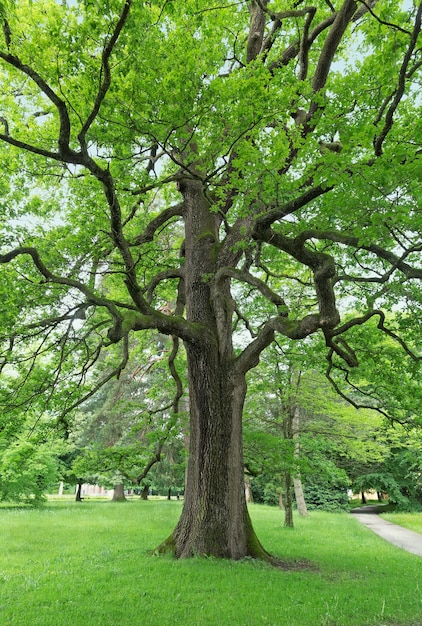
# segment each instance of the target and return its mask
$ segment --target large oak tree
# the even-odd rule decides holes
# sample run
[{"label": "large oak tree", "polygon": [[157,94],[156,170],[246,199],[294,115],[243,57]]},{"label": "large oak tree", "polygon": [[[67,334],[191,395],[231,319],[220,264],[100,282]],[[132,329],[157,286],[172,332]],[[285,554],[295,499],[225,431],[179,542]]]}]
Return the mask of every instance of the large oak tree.
[{"label": "large oak tree", "polygon": [[[2,366],[9,376],[15,376],[14,389],[2,389],[2,405],[24,408],[44,396],[44,407],[66,428],[67,415],[112,374],[93,382],[89,370],[110,343],[123,346],[114,374],[125,368],[131,334],[154,329],[174,339],[170,364],[179,397],[173,354],[181,339],[187,354],[190,407],[190,452],[184,508],[179,523],[163,547],[172,548],[178,557],[206,554],[238,559],[247,555],[269,558],[253,532],[245,503],[242,450],[242,409],[247,389],[246,376],[278,334],[298,342],[318,332],[324,338],[329,376],[342,394],[351,385],[354,402],[361,402],[355,372],[360,362],[371,360],[375,380],[382,379],[365,341],[366,334],[385,333],[403,349],[400,384],[418,375],[415,339],[421,317],[421,126],[419,84],[422,76],[420,42],[421,6],[390,0],[319,0],[312,2],[189,0],[179,3],[168,0],[2,1],[3,36],[0,48],[1,180],[2,191],[1,305]],[[396,306],[402,312],[394,326],[388,326],[385,312]],[[377,405],[377,387],[361,394],[363,403]],[[397,399],[394,409],[403,420],[412,410]],[[46,374],[33,380],[37,364]]]}]

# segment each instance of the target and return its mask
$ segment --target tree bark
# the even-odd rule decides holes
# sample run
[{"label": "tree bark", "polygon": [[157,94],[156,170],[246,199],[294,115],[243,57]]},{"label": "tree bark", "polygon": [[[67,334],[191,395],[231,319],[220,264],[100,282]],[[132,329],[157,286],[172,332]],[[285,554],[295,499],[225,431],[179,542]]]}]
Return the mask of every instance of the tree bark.
[{"label": "tree bark", "polygon": [[246,504],[243,469],[242,434],[242,411],[246,385],[236,381],[218,357],[218,351],[211,347],[202,354],[202,350],[188,358],[189,377],[191,394],[190,450],[184,506],[180,520],[173,534],[176,555],[183,558],[198,554],[237,559],[249,556],[268,558],[253,531]]},{"label": "tree bark", "polygon": [[[301,477],[299,472],[296,472],[293,479],[295,498],[299,515],[305,517],[309,515],[308,512],[304,495]],[[296,404],[293,414],[292,431],[294,443],[294,457],[296,462],[300,456],[300,442],[299,438],[300,418],[300,409]]]},{"label": "tree bark", "polygon": [[83,500],[81,493],[82,491],[82,482],[78,482],[77,487],[75,499],[75,501],[79,502]]},{"label": "tree bark", "polygon": [[290,472],[285,472],[285,486],[284,509],[285,513],[284,520],[284,527],[294,528],[293,513],[293,484],[292,477]]},{"label": "tree bark", "polygon": [[[284,473],[284,483],[285,491],[284,500],[284,509],[285,513],[284,522],[284,526],[294,528],[293,515],[293,485],[292,474],[290,470],[286,470]],[[283,435],[285,439],[291,441],[293,438],[293,414],[292,407],[288,406],[282,425]]]},{"label": "tree bark", "polygon": [[229,288],[229,278],[222,279],[217,288],[213,279],[218,269],[216,250],[218,243],[216,215],[209,210],[209,204],[203,195],[202,182],[187,178],[180,183],[180,190],[184,197],[185,213],[185,277],[186,316],[189,322],[196,324],[202,329],[198,339],[186,343],[188,371],[190,422],[190,451],[188,463],[184,505],[180,520],[171,536],[159,547],[159,551],[173,550],[177,557],[184,558],[196,555],[207,555],[235,559],[247,556],[271,558],[262,547],[253,530],[246,503],[244,483],[244,469],[242,443],[242,413],[246,390],[245,373],[237,371],[232,342],[232,323],[233,305]]},{"label": "tree bark", "polygon": [[252,491],[251,480],[250,478],[246,478],[245,481],[245,495],[247,503],[252,503],[253,501],[253,496]]},{"label": "tree bark", "polygon": [[284,509],[283,496],[282,491],[280,491],[278,495],[279,508],[282,510]]},{"label": "tree bark", "polygon": [[295,498],[299,515],[305,517],[309,515],[307,508],[303,490],[302,480],[299,474],[293,478]]},{"label": "tree bark", "polygon": [[123,483],[119,483],[114,486],[114,490],[113,494],[112,501],[126,501],[126,499],[124,491],[124,485]]}]

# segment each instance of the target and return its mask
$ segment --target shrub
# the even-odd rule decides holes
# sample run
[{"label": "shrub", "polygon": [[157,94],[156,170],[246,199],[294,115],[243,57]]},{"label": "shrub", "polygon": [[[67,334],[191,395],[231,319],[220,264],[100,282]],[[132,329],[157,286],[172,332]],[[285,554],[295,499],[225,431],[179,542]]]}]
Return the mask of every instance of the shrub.
[{"label": "shrub", "polygon": [[348,502],[349,498],[347,493],[348,483],[347,479],[338,477],[332,479],[319,477],[309,477],[303,486],[306,504],[309,510],[339,511],[348,509]]}]

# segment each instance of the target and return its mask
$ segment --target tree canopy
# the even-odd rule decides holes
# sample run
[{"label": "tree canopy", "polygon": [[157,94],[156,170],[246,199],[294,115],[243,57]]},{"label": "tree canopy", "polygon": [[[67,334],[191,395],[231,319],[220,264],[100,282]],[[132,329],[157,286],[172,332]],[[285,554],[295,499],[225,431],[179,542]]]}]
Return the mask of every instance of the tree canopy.
[{"label": "tree canopy", "polygon": [[[174,339],[169,368],[176,384],[175,407],[182,396],[174,359],[181,339],[186,349],[190,407],[190,452],[185,504],[181,520],[166,544],[180,557],[202,552],[226,557],[267,556],[253,533],[244,499],[241,420],[247,373],[277,336],[296,342],[317,334],[321,337],[321,358],[328,358],[328,376],[339,392],[358,405],[371,406],[400,421],[413,420],[420,401],[421,265],[421,125],[419,85],[422,72],[420,45],[421,5],[393,0],[295,2],[187,0],[182,7],[168,0],[139,3],[131,0],[5,1],[0,4],[4,32],[0,48],[1,234],[1,369],[15,384],[1,387],[1,403],[8,411],[41,407],[67,429],[68,414],[127,365],[132,334],[153,329]],[[101,354],[114,344],[121,349],[112,369],[95,380],[89,373]]]}]

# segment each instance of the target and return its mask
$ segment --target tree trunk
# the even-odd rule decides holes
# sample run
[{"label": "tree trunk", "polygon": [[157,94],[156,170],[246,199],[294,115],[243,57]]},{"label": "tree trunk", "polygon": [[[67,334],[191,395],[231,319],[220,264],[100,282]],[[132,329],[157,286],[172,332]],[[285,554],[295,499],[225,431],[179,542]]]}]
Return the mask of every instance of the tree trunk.
[{"label": "tree trunk", "polygon": [[252,503],[253,501],[253,496],[252,491],[251,480],[250,478],[246,478],[245,481],[245,495],[247,503]]},{"label": "tree trunk", "polygon": [[75,499],[78,502],[82,501],[83,499],[81,494],[82,490],[82,482],[78,482],[77,487]]},{"label": "tree trunk", "polygon": [[293,513],[293,488],[292,477],[290,472],[285,472],[285,486],[284,509],[285,513],[284,520],[284,527],[294,528]]},{"label": "tree trunk", "polygon": [[298,514],[305,517],[309,515],[307,508],[305,499],[303,489],[302,481],[300,475],[296,475],[293,480],[294,486],[295,499],[297,504]]},{"label": "tree trunk", "polygon": [[[293,487],[292,474],[290,470],[284,471],[284,484],[285,488],[284,507],[285,514],[284,523],[284,527],[294,527],[293,516]],[[289,405],[282,423],[283,435],[285,439],[290,441],[293,440],[293,412],[291,407]]]},{"label": "tree trunk", "polygon": [[[299,472],[296,472],[293,479],[295,498],[299,515],[305,517],[309,515],[307,509],[306,503],[304,495],[301,477]],[[299,437],[300,421],[300,409],[296,404],[293,414],[292,431],[294,443],[294,458],[296,462],[299,460],[300,454],[300,441]]]},{"label": "tree trunk", "polygon": [[188,360],[191,395],[190,450],[184,506],[180,520],[173,534],[176,555],[181,558],[199,554],[236,559],[247,556],[268,557],[255,536],[247,510],[244,483],[242,441],[242,409],[246,387],[231,379],[230,373],[217,357],[217,353],[210,350],[208,356],[199,354]]},{"label": "tree trunk", "polygon": [[279,507],[282,511],[284,509],[283,496],[281,489],[278,495],[278,499]]},{"label": "tree trunk", "polygon": [[144,485],[141,492],[140,498],[143,500],[148,500],[148,496],[150,487],[149,485]]},{"label": "tree trunk", "polygon": [[233,307],[228,278],[223,278],[218,284],[212,280],[218,270],[216,249],[218,245],[217,216],[209,210],[209,203],[204,196],[201,182],[191,179],[182,180],[179,187],[184,198],[185,214],[185,263],[184,267],[186,314],[188,321],[198,326],[197,339],[186,342],[189,390],[190,430],[190,444],[184,504],[180,520],[171,536],[159,547],[159,551],[173,550],[177,557],[183,558],[195,555],[207,555],[235,559],[247,556],[271,558],[261,546],[253,530],[246,503],[244,483],[244,469],[242,443],[242,413],[246,390],[245,373],[237,371],[232,342],[232,323]]},{"label": "tree trunk", "polygon": [[124,484],[122,483],[118,483],[120,484],[115,485],[113,494],[112,501],[126,501],[126,499],[124,491]]}]

